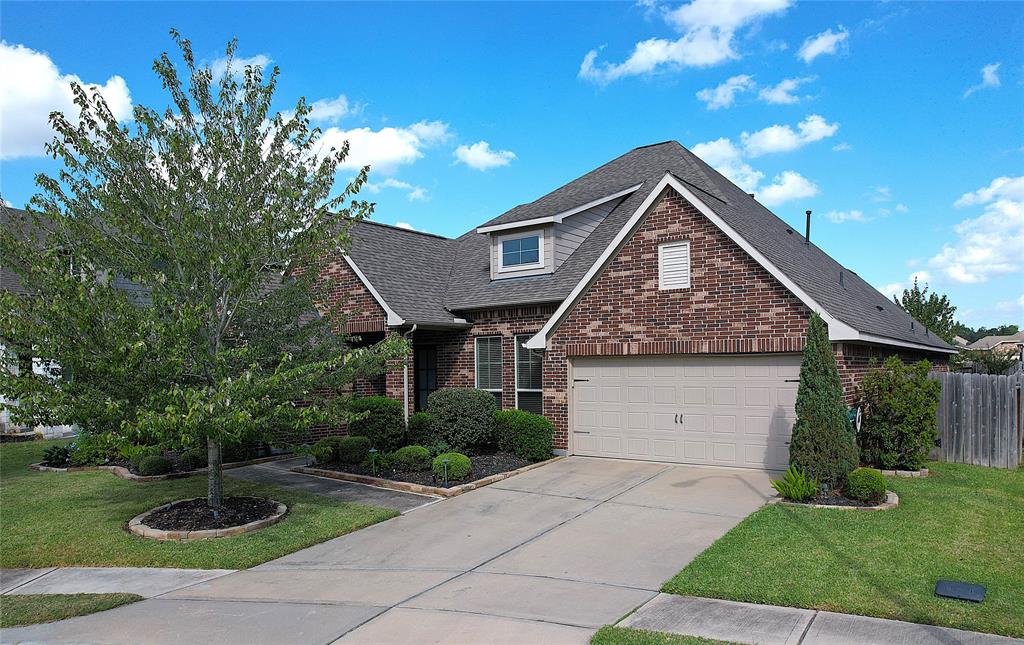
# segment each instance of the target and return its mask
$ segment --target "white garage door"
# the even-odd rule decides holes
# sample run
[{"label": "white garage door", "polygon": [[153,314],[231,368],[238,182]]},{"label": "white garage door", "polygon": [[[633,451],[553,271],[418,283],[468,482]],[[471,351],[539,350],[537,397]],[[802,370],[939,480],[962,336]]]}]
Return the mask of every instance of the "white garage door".
[{"label": "white garage door", "polygon": [[786,469],[788,462],[788,446],[795,417],[794,408],[799,377],[800,355],[772,355],[730,356],[659,356],[580,358],[573,359],[573,453],[582,455],[767,469]]}]

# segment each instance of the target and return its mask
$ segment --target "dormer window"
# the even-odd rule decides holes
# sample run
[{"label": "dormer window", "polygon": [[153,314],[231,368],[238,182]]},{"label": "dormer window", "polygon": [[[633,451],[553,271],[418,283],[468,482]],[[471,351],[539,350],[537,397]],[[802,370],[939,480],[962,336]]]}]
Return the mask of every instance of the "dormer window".
[{"label": "dormer window", "polygon": [[501,269],[525,269],[543,266],[542,247],[542,233],[538,232],[527,235],[501,239]]}]

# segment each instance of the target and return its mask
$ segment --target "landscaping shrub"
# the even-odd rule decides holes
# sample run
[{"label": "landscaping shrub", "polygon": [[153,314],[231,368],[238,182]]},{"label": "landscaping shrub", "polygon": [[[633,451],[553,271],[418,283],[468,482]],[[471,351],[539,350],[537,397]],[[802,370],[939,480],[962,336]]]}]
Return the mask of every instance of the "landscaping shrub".
[{"label": "landscaping shrub", "polygon": [[322,465],[339,461],[339,444],[342,438],[335,436],[329,436],[321,439],[307,449],[301,451],[309,454],[315,459],[316,463]]},{"label": "landscaping shrub", "polygon": [[848,475],[847,481],[844,491],[846,497],[863,502],[876,503],[885,499],[886,493],[886,482],[884,476],[877,470],[870,468],[857,468]]},{"label": "landscaping shrub", "polygon": [[543,416],[519,410],[499,410],[494,413],[496,441],[499,449],[512,452],[522,459],[537,461],[549,458],[552,453],[552,447],[554,427],[552,423]]},{"label": "landscaping shrub", "polygon": [[93,434],[81,431],[75,442],[69,446],[71,450],[70,463],[75,466],[103,465],[118,456],[118,447],[113,436],[109,434]]},{"label": "landscaping shrub", "polygon": [[188,448],[181,453],[181,462],[183,470],[196,470],[207,467],[208,463],[208,455],[206,450],[199,448]]},{"label": "landscaping shrub", "polygon": [[431,455],[428,449],[419,445],[412,445],[401,448],[392,454],[392,466],[398,470],[411,472],[427,470],[431,468]]},{"label": "landscaping shrub", "polygon": [[444,453],[452,452],[452,448],[447,442],[440,441],[428,446],[432,458]]},{"label": "landscaping shrub", "polygon": [[138,472],[141,462],[145,457],[163,454],[159,446],[137,445],[128,444],[123,446],[119,450],[119,454],[129,465],[132,471]]},{"label": "landscaping shrub", "polygon": [[927,361],[921,361],[908,366],[896,356],[891,356],[881,367],[870,370],[862,380],[860,402],[863,408],[863,418],[861,430],[857,436],[862,462],[888,469],[916,470],[922,467],[937,437],[936,416],[941,390],[939,381],[927,378],[932,365]]},{"label": "landscaping shrub", "polygon": [[348,431],[351,436],[361,436],[369,438],[371,445],[381,452],[390,452],[403,445],[405,436],[405,423],[402,403],[397,400],[380,396],[354,398],[348,407],[352,413],[365,413],[362,417],[349,422]]},{"label": "landscaping shrub", "polygon": [[496,408],[496,402],[493,394],[483,390],[468,388],[444,388],[431,393],[428,398],[428,411],[433,415],[435,432],[439,440],[443,441],[460,450],[494,444],[494,412]]},{"label": "landscaping shrub", "polygon": [[244,461],[248,461],[262,456],[265,447],[262,438],[258,437],[249,437],[245,439],[237,441],[226,441],[222,443],[222,463],[230,463]]},{"label": "landscaping shrub", "polygon": [[794,425],[790,447],[790,463],[807,476],[832,489],[842,488],[850,471],[858,465],[859,455],[848,417],[841,383],[826,324],[815,312],[811,317],[801,366],[796,408],[797,419]]},{"label": "landscaping shrub", "polygon": [[436,440],[433,415],[427,412],[417,412],[410,416],[406,436],[406,440],[413,445],[427,446],[433,444]]},{"label": "landscaping shrub", "polygon": [[463,454],[456,452],[450,452],[441,454],[434,458],[432,465],[432,472],[439,481],[443,481],[445,476],[445,467],[444,460],[448,459],[447,470],[447,477],[449,481],[455,481],[464,479],[471,473],[471,461],[469,457]]},{"label": "landscaping shrub", "polygon": [[782,478],[771,482],[772,487],[781,495],[788,500],[797,501],[805,501],[814,497],[818,490],[818,483],[813,479],[808,477],[794,466],[790,466],[785,472]]},{"label": "landscaping shrub", "polygon": [[363,462],[368,458],[371,445],[370,439],[363,436],[351,436],[342,438],[333,438],[336,442],[336,460],[343,464],[350,465],[359,464]]},{"label": "landscaping shrub", "polygon": [[172,471],[173,466],[170,460],[160,455],[150,455],[145,457],[139,462],[139,466],[137,470],[138,474],[142,476],[164,475]]},{"label": "landscaping shrub", "polygon": [[42,465],[57,468],[67,468],[71,463],[71,456],[72,452],[68,445],[55,445],[44,450],[43,455]]}]

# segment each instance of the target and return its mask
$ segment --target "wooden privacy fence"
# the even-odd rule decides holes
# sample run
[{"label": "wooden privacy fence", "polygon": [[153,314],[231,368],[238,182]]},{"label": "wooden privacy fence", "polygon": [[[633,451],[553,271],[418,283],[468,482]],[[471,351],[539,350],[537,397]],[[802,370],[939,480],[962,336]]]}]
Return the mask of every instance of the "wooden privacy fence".
[{"label": "wooden privacy fence", "polygon": [[940,441],[940,460],[945,461],[1004,468],[1015,468],[1021,463],[1024,416],[1024,373],[1018,372],[1012,375],[998,375],[932,372],[931,376],[939,380],[942,386],[937,418]]}]

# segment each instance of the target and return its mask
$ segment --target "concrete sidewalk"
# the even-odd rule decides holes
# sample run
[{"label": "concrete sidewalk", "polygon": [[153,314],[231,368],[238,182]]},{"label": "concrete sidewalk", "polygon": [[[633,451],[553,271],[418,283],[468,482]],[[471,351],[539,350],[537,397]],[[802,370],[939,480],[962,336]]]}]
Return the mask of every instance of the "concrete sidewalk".
[{"label": "concrete sidewalk", "polygon": [[782,607],[664,594],[660,594],[619,623],[619,626],[736,642],[769,645],[993,645],[1024,644],[1022,640],[994,635],[899,621],[805,609]]},{"label": "concrete sidewalk", "polygon": [[0,595],[103,593],[131,593],[150,598],[212,580],[235,572],[229,569],[122,568],[98,567],[71,567],[67,568],[25,569],[0,569]]}]

